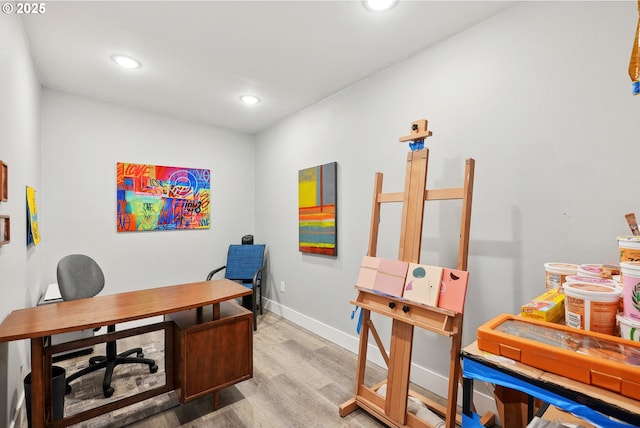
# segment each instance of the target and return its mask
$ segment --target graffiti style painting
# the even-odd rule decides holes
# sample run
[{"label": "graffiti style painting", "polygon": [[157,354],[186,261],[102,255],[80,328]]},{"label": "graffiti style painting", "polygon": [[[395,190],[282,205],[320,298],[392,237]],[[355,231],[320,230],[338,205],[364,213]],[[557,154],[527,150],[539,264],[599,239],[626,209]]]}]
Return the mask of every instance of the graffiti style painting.
[{"label": "graffiti style painting", "polygon": [[201,169],[126,163],[117,162],[117,232],[161,230],[201,229],[210,228],[210,169]]},{"label": "graffiti style painting", "polygon": [[306,253],[312,253],[335,256],[337,255],[336,203],[337,187],[337,163],[334,162],[301,170],[298,175],[299,195],[299,251]]}]

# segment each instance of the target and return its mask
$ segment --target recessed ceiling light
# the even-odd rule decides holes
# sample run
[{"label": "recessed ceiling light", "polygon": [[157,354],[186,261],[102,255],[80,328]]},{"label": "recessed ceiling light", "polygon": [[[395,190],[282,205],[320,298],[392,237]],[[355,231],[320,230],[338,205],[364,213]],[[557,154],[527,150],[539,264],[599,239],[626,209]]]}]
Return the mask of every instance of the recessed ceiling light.
[{"label": "recessed ceiling light", "polygon": [[364,5],[368,10],[375,11],[384,11],[389,9],[393,7],[397,2],[397,0],[363,0]]},{"label": "recessed ceiling light", "polygon": [[241,102],[247,105],[253,105],[257,104],[261,101],[260,98],[254,95],[241,95],[240,98]]},{"label": "recessed ceiling light", "polygon": [[111,57],[114,62],[121,66],[125,68],[130,69],[140,68],[142,65],[142,63],[134,58],[125,55],[119,54],[115,54],[111,56]]}]

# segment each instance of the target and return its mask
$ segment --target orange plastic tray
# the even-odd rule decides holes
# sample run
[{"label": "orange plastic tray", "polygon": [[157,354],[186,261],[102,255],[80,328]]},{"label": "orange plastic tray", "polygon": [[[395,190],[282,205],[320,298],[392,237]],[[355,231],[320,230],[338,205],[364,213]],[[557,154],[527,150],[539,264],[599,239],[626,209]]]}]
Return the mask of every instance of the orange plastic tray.
[{"label": "orange plastic tray", "polygon": [[509,358],[539,369],[619,393],[624,396],[640,400],[640,343],[605,334],[581,330],[565,326],[509,314],[503,314],[480,326],[477,332],[479,349]]}]

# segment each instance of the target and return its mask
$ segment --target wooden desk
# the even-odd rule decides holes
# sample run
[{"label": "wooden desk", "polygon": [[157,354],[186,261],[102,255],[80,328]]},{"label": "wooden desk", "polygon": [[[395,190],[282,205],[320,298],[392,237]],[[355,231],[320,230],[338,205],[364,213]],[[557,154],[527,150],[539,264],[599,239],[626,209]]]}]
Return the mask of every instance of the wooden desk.
[{"label": "wooden desk", "polygon": [[[463,427],[481,427],[475,422],[476,417],[470,409],[471,397],[473,393],[473,379],[476,379],[522,391],[531,396],[554,405],[559,408],[569,411],[594,424],[613,428],[636,427],[640,426],[640,402],[613,392],[541,370],[506,358],[487,353],[478,349],[476,341],[462,350],[463,368]],[[623,422],[617,422],[604,417],[603,415],[611,416]]]},{"label": "wooden desk", "polygon": [[[51,381],[50,377],[51,352],[48,338],[53,335],[174,313],[185,310],[212,305],[214,317],[219,316],[219,303],[251,294],[251,290],[227,279],[214,280],[107,295],[17,310],[10,313],[0,326],[0,342],[31,339],[31,360],[32,394],[31,407],[33,428],[64,426],[81,421],[77,418],[65,419],[53,422],[51,414]],[[77,344],[91,342],[97,343],[164,328],[166,333],[170,331],[171,327],[155,325],[148,328],[140,327],[133,329],[129,332],[123,331],[82,340],[73,343]],[[172,374],[167,374],[167,385],[152,394],[150,390],[137,400],[120,400],[127,405],[166,392],[174,387]],[[124,405],[116,402],[106,407],[102,413]],[[167,352],[165,358],[174,358]],[[61,345],[55,345],[54,349],[59,349]],[[67,349],[73,345],[66,344]],[[170,368],[171,362],[165,365]]]}]

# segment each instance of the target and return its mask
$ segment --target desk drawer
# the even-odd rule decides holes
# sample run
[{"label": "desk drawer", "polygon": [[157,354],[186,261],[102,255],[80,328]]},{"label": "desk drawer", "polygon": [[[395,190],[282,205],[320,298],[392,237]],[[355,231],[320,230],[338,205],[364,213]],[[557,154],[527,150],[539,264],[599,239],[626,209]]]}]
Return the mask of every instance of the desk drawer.
[{"label": "desk drawer", "polygon": [[239,305],[229,302],[222,302],[220,306],[220,318],[213,321],[211,306],[203,308],[203,315],[199,317],[196,310],[185,311],[168,316],[174,323],[174,346],[176,370],[176,388],[180,388],[180,401],[183,403],[250,378],[253,374],[252,344],[253,334],[252,313]]}]

